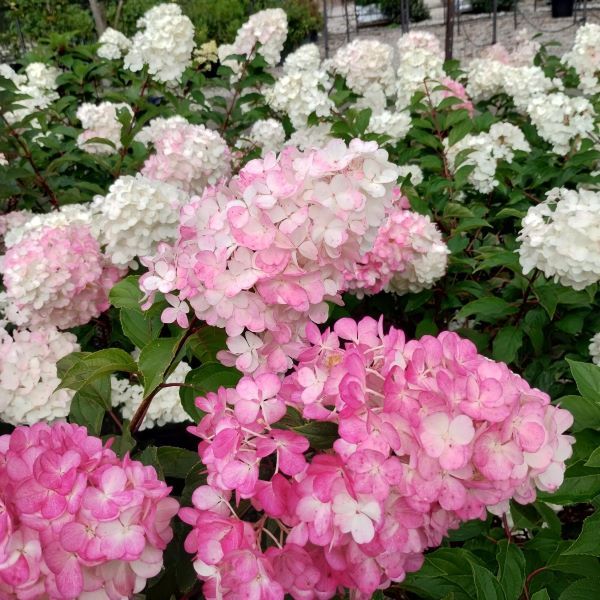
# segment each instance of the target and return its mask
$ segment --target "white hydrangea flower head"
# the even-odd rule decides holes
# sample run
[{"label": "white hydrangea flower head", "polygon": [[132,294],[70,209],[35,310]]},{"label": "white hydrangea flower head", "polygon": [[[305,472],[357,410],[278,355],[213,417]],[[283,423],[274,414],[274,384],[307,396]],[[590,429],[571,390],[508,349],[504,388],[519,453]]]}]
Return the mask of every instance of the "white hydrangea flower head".
[{"label": "white hydrangea flower head", "polygon": [[550,91],[563,89],[563,85],[559,78],[551,79],[546,76],[541,68],[537,66],[518,66],[516,67],[504,65],[503,91],[507,94],[512,97],[515,107],[521,112],[526,112],[529,104],[536,97],[545,97]]},{"label": "white hydrangea flower head", "polygon": [[420,49],[416,48],[414,52],[402,55],[399,60],[399,66],[397,71],[396,90],[396,106],[400,109],[406,108],[415,92],[425,88],[425,82],[429,81],[428,88],[430,92],[439,84],[437,82],[444,76],[443,65],[443,56],[425,49]]},{"label": "white hydrangea flower head", "polygon": [[285,74],[293,74],[302,71],[314,71],[320,69],[321,61],[321,57],[319,47],[313,43],[309,43],[301,46],[296,50],[287,56],[283,65],[283,70]]},{"label": "white hydrangea flower head", "polygon": [[153,254],[159,242],[163,241],[168,242],[174,240],[177,234],[179,219],[179,210],[188,198],[187,194],[171,184],[152,180],[140,174],[134,176],[122,176],[112,184],[106,196],[96,196],[92,205],[94,216],[93,225],[95,233],[113,263],[119,266],[129,266],[135,258]]},{"label": "white hydrangea flower head", "polygon": [[371,116],[367,130],[370,133],[383,134],[388,136],[392,139],[388,143],[394,143],[405,138],[412,125],[410,114],[408,111],[394,111],[384,110]]},{"label": "white hydrangea flower head", "polygon": [[410,174],[411,178],[410,179],[413,186],[418,185],[422,183],[424,178],[423,173],[420,167],[416,165],[398,165],[399,178],[404,178]]},{"label": "white hydrangea flower head", "polygon": [[521,243],[519,250],[520,262],[525,275],[535,268],[542,271],[547,278],[552,278],[561,285],[579,290],[600,281],[600,205],[600,193],[589,190],[569,190],[565,188],[555,188],[547,193],[545,201],[535,206],[530,207],[522,222],[522,228],[518,238]]},{"label": "white hydrangea flower head", "polygon": [[248,57],[255,51],[262,56],[271,67],[278,64],[288,32],[288,25],[287,16],[284,10],[280,8],[271,8],[254,13],[240,28],[232,45],[233,51],[228,54],[242,54]]},{"label": "white hydrangea flower head", "polygon": [[327,62],[328,68],[334,73],[344,77],[349,88],[360,95],[366,93],[373,84],[382,88],[387,95],[393,94],[395,87],[395,78],[393,66],[394,51],[392,46],[375,40],[365,39],[357,39],[338,49],[333,58]]},{"label": "white hydrangea flower head", "polygon": [[272,87],[265,89],[265,98],[270,107],[279,112],[286,113],[296,129],[306,127],[309,115],[314,112],[319,117],[329,116],[334,105],[325,91],[330,87],[331,81],[327,74],[324,70],[308,70],[285,74],[279,78]]},{"label": "white hydrangea flower head", "polygon": [[9,163],[5,155],[5,154],[0,152],[0,166],[8,166]]},{"label": "white hydrangea flower head", "polygon": [[574,68],[580,79],[580,88],[586,95],[593,95],[600,92],[600,25],[593,23],[587,23],[584,25],[580,26],[576,33],[574,43],[572,49],[564,55],[562,59],[564,63]]},{"label": "white hydrangea flower head", "polygon": [[396,44],[398,52],[401,57],[412,52],[416,49],[426,50],[435,54],[441,54],[442,50],[441,43],[438,37],[433,33],[425,31],[411,31],[400,36]]},{"label": "white hydrangea flower head", "polygon": [[125,53],[130,49],[132,41],[122,33],[110,27],[108,27],[102,34],[98,41],[100,45],[97,51],[97,55],[101,58],[112,60],[116,60],[122,58]]},{"label": "white hydrangea flower head", "polygon": [[[469,175],[468,180],[475,189],[482,193],[489,193],[499,184],[495,177],[498,160],[505,160],[510,163],[514,159],[514,150],[529,151],[530,147],[521,130],[509,123],[496,123],[491,127],[489,132],[476,135],[469,134],[453,145],[448,147],[447,138],[444,142],[446,153],[450,168],[454,171],[464,165],[473,165],[474,169]],[[456,163],[458,154],[465,150],[472,150],[459,166]]]},{"label": "white hydrangea flower head", "polygon": [[4,236],[4,245],[8,248],[21,241],[24,235],[31,231],[40,229],[47,226],[52,227],[63,227],[71,225],[85,225],[91,227],[93,216],[88,203],[84,204],[77,204],[63,205],[57,210],[52,211],[48,213],[36,214],[29,211],[19,211],[5,216],[13,215],[7,221],[7,227]]},{"label": "white hydrangea flower head", "polygon": [[306,126],[298,129],[292,133],[287,143],[288,146],[294,146],[302,150],[313,148],[321,148],[326,146],[333,138],[331,134],[330,125],[327,123],[320,123],[311,127]]},{"label": "white hydrangea flower head", "polygon": [[352,106],[357,110],[361,110],[367,108],[371,109],[373,115],[378,115],[385,111],[387,106],[387,97],[382,87],[378,85],[373,85],[360,97],[357,100]]},{"label": "white hydrangea flower head", "polygon": [[[37,62],[28,64],[24,74],[18,74],[8,65],[0,64],[0,75],[12,81],[17,88],[17,92],[28,97],[18,100],[19,108],[4,115],[11,124],[21,120],[33,113],[46,108],[60,97],[56,91],[58,85],[56,80],[62,72],[55,67]],[[35,126],[35,122],[30,125]]]},{"label": "white hydrangea flower head", "polygon": [[[140,430],[148,429],[158,426],[163,426],[170,423],[180,423],[192,420],[183,408],[181,403],[178,386],[162,388],[153,399],[141,425]],[[132,384],[125,379],[118,379],[112,375],[111,380],[111,399],[113,406],[120,407],[122,415],[125,419],[131,419],[143,400],[143,387],[137,384]],[[191,371],[191,367],[185,362],[180,362],[170,376],[166,379],[166,383],[184,383],[187,374]]]},{"label": "white hydrangea flower head", "polygon": [[[124,109],[133,114],[131,108],[125,103],[103,102],[97,105],[85,103],[79,106],[76,115],[81,122],[84,131],[77,137],[77,145],[87,153],[108,155],[116,152],[122,147],[121,140],[122,125],[118,119],[118,111]],[[113,146],[99,142],[87,142],[93,138],[103,138],[111,142]]]},{"label": "white hydrangea flower head", "polygon": [[268,152],[279,152],[283,147],[285,143],[285,132],[281,123],[272,118],[257,121],[253,124],[248,134],[248,137],[252,144],[261,148],[263,157]]},{"label": "white hydrangea flower head", "polygon": [[551,144],[555,153],[561,155],[567,154],[575,143],[581,139],[589,136],[594,130],[594,110],[592,105],[585,97],[571,97],[561,92],[557,92],[546,95],[537,96],[530,101],[527,108],[527,112],[540,137]]},{"label": "white hydrangea flower head", "polygon": [[188,125],[190,123],[182,116],[176,115],[169,117],[157,117],[153,119],[139,131],[135,138],[135,140],[147,146],[151,144],[155,144],[158,140],[162,139],[168,132],[174,128],[184,125]]},{"label": "white hydrangea flower head", "polygon": [[475,102],[492,98],[492,97],[505,91],[505,73],[507,66],[499,61],[487,58],[476,58],[469,63],[467,71],[467,84],[466,88],[469,95]]},{"label": "white hydrangea flower head", "polygon": [[0,326],[0,420],[13,425],[30,425],[42,421],[49,422],[66,417],[69,413],[70,405],[74,392],[66,389],[54,391],[60,382],[57,373],[56,362],[65,356],[80,349],[75,336],[67,332],[60,332],[54,328],[46,327],[30,331],[26,329],[13,331],[12,335]]},{"label": "white hydrangea flower head", "polygon": [[144,164],[141,173],[145,176],[156,181],[161,181],[175,185],[187,192],[200,194],[207,185],[213,185],[221,178],[229,174],[231,167],[231,153],[226,142],[218,132],[209,129],[202,125],[194,125],[187,123],[180,123],[163,132],[162,136],[153,140],[155,153],[150,155]]},{"label": "white hydrangea flower head", "polygon": [[172,2],[158,5],[150,9],[138,20],[137,25],[140,29],[131,40],[131,46],[124,59],[124,67],[135,72],[143,69],[147,64],[149,74],[161,82],[179,82],[184,71],[192,62],[192,53],[195,46],[193,24],[187,16],[183,15],[180,7]]},{"label": "white hydrangea flower head", "polygon": [[591,339],[589,345],[588,350],[593,363],[600,366],[600,332],[594,335]]}]

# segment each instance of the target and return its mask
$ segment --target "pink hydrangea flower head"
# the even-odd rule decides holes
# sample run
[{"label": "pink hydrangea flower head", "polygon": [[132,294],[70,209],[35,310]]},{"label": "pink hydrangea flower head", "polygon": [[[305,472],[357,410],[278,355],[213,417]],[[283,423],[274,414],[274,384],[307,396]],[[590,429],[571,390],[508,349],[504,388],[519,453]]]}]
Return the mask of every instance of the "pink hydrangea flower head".
[{"label": "pink hydrangea flower head", "polygon": [[108,292],[124,273],[112,264],[102,253],[98,242],[92,235],[87,226],[74,224],[58,227],[46,226],[27,232],[19,242],[11,246],[2,258],[1,267],[9,305],[7,311],[8,318],[19,325],[52,326],[63,329],[85,324],[109,307]]},{"label": "pink hydrangea flower head", "polygon": [[459,82],[449,77],[441,78],[440,84],[447,88],[441,92],[442,99],[450,97],[461,99],[463,103],[457,103],[452,106],[453,110],[463,109],[467,110],[471,118],[474,114],[474,106],[466,91],[465,87]]},{"label": "pink hydrangea flower head", "polygon": [[[225,328],[228,335],[228,350],[219,355],[220,360],[247,373],[263,369],[273,372],[286,372],[301,346],[300,339],[307,322],[322,323],[328,316],[327,301],[341,302],[340,294],[344,287],[344,274],[374,243],[378,229],[395,199],[394,185],[398,176],[398,168],[388,161],[387,153],[372,142],[352,141],[348,146],[340,140],[333,140],[323,148],[302,151],[289,146],[278,155],[267,153],[264,158],[251,161],[231,180],[206,189],[201,198],[195,197],[181,209],[178,239],[173,246],[162,245],[155,256],[143,259],[149,271],[141,277],[140,284],[150,303],[157,290],[170,295],[172,307],[163,312],[163,322],[173,322],[189,305],[197,317],[211,325]],[[184,305],[175,304],[175,295]]]},{"label": "pink hydrangea flower head", "polygon": [[[553,406],[545,393],[531,387],[505,365],[481,356],[472,343],[450,332],[406,342],[403,332],[392,328],[386,334],[382,322],[367,317],[359,322],[343,318],[322,333],[313,323],[306,326],[303,347],[294,359],[291,372],[281,378],[266,372],[242,378],[235,389],[222,389],[195,401],[206,416],[189,431],[201,439],[198,452],[207,469],[207,483],[193,494],[193,507],[181,509],[180,517],[193,528],[186,541],[206,597],[232,600],[240,595],[281,600],[286,593],[297,600],[333,598],[342,587],[357,597],[368,597],[421,567],[425,549],[439,545],[449,530],[507,504],[510,498],[522,503],[535,501],[536,489],[553,490],[560,486],[574,439],[564,433],[573,422],[569,412]],[[254,510],[238,514],[235,507],[240,498],[249,500]],[[324,451],[309,452],[309,440]]]},{"label": "pink hydrangea flower head", "polygon": [[127,457],[121,460],[99,439],[88,435],[85,428],[63,422],[51,426],[44,424],[16,428],[12,434],[0,437],[0,597],[5,598],[50,598],[62,600],[96,596],[114,600],[129,597],[143,588],[147,579],[157,575],[162,567],[162,553],[173,536],[169,521],[178,511],[178,502],[168,496],[170,489],[158,478],[155,470]]}]

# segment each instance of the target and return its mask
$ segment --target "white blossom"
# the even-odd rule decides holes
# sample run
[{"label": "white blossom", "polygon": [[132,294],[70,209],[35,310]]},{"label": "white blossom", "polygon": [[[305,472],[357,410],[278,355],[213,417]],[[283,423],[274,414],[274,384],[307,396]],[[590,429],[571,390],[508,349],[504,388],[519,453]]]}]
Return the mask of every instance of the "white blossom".
[{"label": "white blossom", "polygon": [[[77,145],[83,150],[91,154],[113,154],[122,147],[121,140],[122,125],[118,119],[118,111],[125,109],[132,115],[131,107],[124,103],[103,102],[97,105],[85,103],[79,106],[76,115],[81,122],[84,132],[77,137]],[[100,142],[87,142],[93,138],[104,138],[114,145]]]},{"label": "white blossom", "polygon": [[148,65],[148,72],[157,80],[161,82],[176,82],[180,80],[184,70],[192,63],[192,52],[195,46],[193,25],[189,18],[181,13],[181,8],[176,4],[169,3],[158,5],[150,9],[138,20],[137,25],[141,30],[136,33],[131,41],[131,46],[124,59],[124,67],[135,72],[142,70],[144,65]]},{"label": "white blossom", "polygon": [[536,268],[542,271],[546,277],[551,278],[565,286],[580,290],[600,280],[600,193],[582,189],[578,191],[561,188],[555,188],[548,192],[545,201],[535,206],[530,207],[522,222],[522,229],[518,238],[521,243],[519,250],[520,262],[525,274]]},{"label": "white blossom", "polygon": [[126,266],[132,262],[135,257],[142,257],[153,253],[158,243],[162,241],[169,242],[176,237],[179,219],[179,209],[186,201],[188,197],[186,193],[171,184],[151,180],[140,174],[134,176],[122,176],[112,184],[106,196],[96,196],[91,209],[95,212],[93,224],[94,231],[101,243],[106,246],[105,251],[115,265]]},{"label": "white blossom", "polygon": [[[149,429],[158,426],[163,426],[170,423],[179,423],[191,420],[181,405],[178,385],[161,389],[154,397],[139,430]],[[122,415],[125,419],[131,419],[144,398],[142,385],[132,384],[127,379],[118,379],[112,375],[111,380],[111,399],[113,406],[120,407]],[[187,374],[191,371],[191,367],[185,362],[180,362],[170,376],[166,379],[166,383],[183,383]]]},{"label": "white blossom", "polygon": [[591,338],[588,349],[591,358],[593,363],[600,366],[600,331]]},{"label": "white blossom", "polygon": [[40,421],[52,421],[65,418],[69,413],[73,391],[65,389],[54,391],[60,382],[57,373],[56,362],[70,353],[81,350],[73,334],[47,327],[34,330],[14,330],[11,336],[4,328],[0,328],[0,420],[15,425],[30,425]]},{"label": "white blossom", "polygon": [[592,95],[600,92],[600,25],[593,23],[587,23],[578,28],[575,36],[575,40],[572,49],[563,56],[562,60],[568,65],[574,68],[578,75],[580,80],[580,88],[585,94]]},{"label": "white blossom", "polygon": [[285,60],[283,66],[284,73],[291,74],[301,71],[313,71],[319,69],[321,64],[320,50],[316,44],[310,43],[301,46],[296,50],[288,55]]},{"label": "white blossom", "polygon": [[594,130],[594,112],[592,104],[586,99],[581,97],[572,97],[560,92],[537,96],[530,101],[527,108],[527,112],[540,137],[551,144],[555,153],[562,155],[568,154],[574,142],[584,137],[588,137]]},{"label": "white blossom", "polygon": [[131,47],[131,41],[122,33],[110,27],[108,27],[101,35],[98,41],[100,45],[97,52],[98,56],[101,58],[112,60],[120,59]]},{"label": "white blossom", "polygon": [[273,118],[256,121],[252,126],[248,134],[248,137],[252,144],[262,149],[262,155],[268,152],[279,152],[282,148],[285,142],[285,132],[281,123]]}]

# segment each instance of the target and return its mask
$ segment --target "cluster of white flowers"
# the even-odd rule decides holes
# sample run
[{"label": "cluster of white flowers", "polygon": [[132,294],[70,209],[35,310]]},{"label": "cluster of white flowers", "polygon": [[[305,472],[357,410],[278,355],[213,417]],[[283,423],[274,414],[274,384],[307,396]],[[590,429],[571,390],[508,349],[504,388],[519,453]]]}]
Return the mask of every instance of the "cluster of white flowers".
[{"label": "cluster of white flowers", "polygon": [[[519,128],[509,123],[500,122],[492,125],[488,133],[481,133],[477,135],[468,135],[452,146],[448,146],[447,139],[445,140],[446,154],[452,170],[456,170],[462,165],[473,165],[474,169],[469,175],[468,181],[481,193],[489,193],[499,184],[495,177],[498,161],[504,160],[510,163],[514,157],[514,151],[518,150],[526,152],[530,151],[530,146]],[[465,150],[471,150],[469,154],[460,164],[456,164],[458,154]]]},{"label": "cluster of white flowers", "polygon": [[496,95],[504,92],[504,79],[505,71],[507,66],[499,61],[487,58],[475,58],[469,63],[467,71],[467,91],[474,101],[486,100],[491,98]]},{"label": "cluster of white flowers", "polygon": [[56,365],[57,361],[72,352],[80,350],[76,337],[72,333],[60,332],[53,328],[44,328],[32,331],[26,330],[15,330],[11,335],[4,328],[0,328],[0,414],[0,420],[14,425],[31,424],[41,421],[51,421],[67,417],[74,391],[64,389],[54,392],[59,383]]},{"label": "cluster of white flowers", "polygon": [[592,104],[584,97],[571,97],[561,92],[546,95],[533,98],[526,109],[540,137],[551,144],[555,153],[562,155],[568,154],[574,143],[594,132],[594,110]]},{"label": "cluster of white flowers", "polygon": [[5,113],[5,117],[10,123],[16,123],[36,111],[44,109],[60,97],[56,91],[58,86],[57,79],[61,72],[56,67],[37,62],[28,64],[23,74],[18,74],[7,64],[0,64],[0,75],[10,80],[15,84],[18,93],[27,96],[18,100],[19,109]]},{"label": "cluster of white flowers", "polygon": [[287,145],[296,147],[301,150],[305,150],[311,148],[320,148],[325,146],[332,138],[330,126],[328,123],[319,123],[318,125],[312,126],[306,126],[297,128],[292,134],[289,139]]},{"label": "cluster of white flowers", "polygon": [[590,341],[588,350],[593,363],[600,366],[600,331],[592,337]]},{"label": "cluster of white flowers", "polygon": [[450,251],[443,239],[437,226],[428,216],[424,216],[420,221],[414,224],[414,232],[409,228],[408,235],[411,251],[411,259],[406,261],[405,269],[394,274],[385,290],[400,295],[411,293],[417,293],[425,289],[429,289],[441,278],[446,274],[448,259]]},{"label": "cluster of white flowers", "polygon": [[234,62],[224,60],[232,54],[244,55],[249,58],[255,53],[261,54],[269,66],[275,66],[279,62],[288,31],[287,14],[280,8],[273,8],[260,11],[250,16],[238,31],[233,44],[224,44],[219,47],[218,52],[220,61],[230,67],[237,73],[238,68]]},{"label": "cluster of white flowers", "polygon": [[110,60],[116,60],[122,58],[125,53],[131,48],[131,41],[122,33],[110,27],[108,27],[101,35],[98,41],[100,45],[97,52],[99,57]]},{"label": "cluster of white flowers", "polygon": [[[153,399],[139,430],[149,429],[158,426],[163,426],[169,423],[179,423],[191,420],[181,405],[178,385],[161,389]],[[127,380],[111,376],[111,401],[114,407],[120,407],[123,418],[131,419],[143,400],[143,387],[137,384],[132,384]],[[170,376],[166,379],[166,383],[184,383],[187,374],[191,371],[191,367],[185,362],[180,362]]]},{"label": "cluster of white flowers", "polygon": [[141,71],[146,64],[149,72],[159,82],[176,82],[180,80],[185,69],[192,64],[192,52],[195,46],[193,25],[189,18],[181,13],[181,8],[176,4],[168,3],[159,5],[150,9],[138,20],[137,25],[140,29],[131,40],[131,46],[124,59],[124,67],[134,71]]},{"label": "cluster of white flowers", "polygon": [[62,206],[57,210],[47,213],[35,214],[29,211],[15,211],[5,216],[4,245],[8,248],[21,241],[26,233],[34,230],[38,230],[46,226],[55,228],[71,225],[81,225],[92,226],[92,215],[88,204],[71,204]]},{"label": "cluster of white flowers", "polygon": [[0,166],[8,166],[9,163],[4,153],[0,152]]},{"label": "cluster of white flowers", "polygon": [[333,107],[333,102],[329,99],[327,91],[331,85],[331,81],[326,71],[319,67],[319,52],[317,47],[313,44],[302,47],[287,57],[283,65],[284,74],[278,78],[273,86],[265,90],[265,98],[268,104],[275,110],[287,114],[296,129],[306,127],[308,116],[313,112],[319,117],[329,116]]},{"label": "cluster of white flowers", "polygon": [[160,181],[172,184],[187,192],[201,193],[207,185],[216,183],[220,178],[229,174],[231,166],[231,154],[226,142],[218,132],[210,130],[203,125],[193,125],[186,122],[172,125],[169,129],[165,130],[159,138],[152,139],[155,151],[146,161],[141,172],[145,176],[156,181]]},{"label": "cluster of white flowers", "polygon": [[416,165],[399,165],[398,168],[399,177],[404,178],[410,175],[410,181],[413,186],[420,185],[423,181],[423,173],[420,167]]},{"label": "cluster of white flowers", "polygon": [[398,58],[398,64],[396,84],[396,105],[400,110],[408,105],[413,94],[423,88],[425,81],[429,79],[438,80],[444,77],[443,64],[444,60],[439,41],[436,36],[427,32],[410,32],[401,36],[397,42]]},{"label": "cluster of white flowers", "polygon": [[389,136],[392,143],[405,137],[412,126],[412,120],[408,111],[401,111],[393,112],[386,110],[372,114],[368,125],[367,132],[382,134]]},{"label": "cluster of white flowers", "polygon": [[521,243],[519,250],[520,262],[525,274],[536,268],[542,271],[548,278],[553,277],[555,281],[565,286],[580,290],[600,280],[600,254],[597,250],[600,246],[600,193],[582,189],[578,191],[561,188],[555,188],[548,193],[545,201],[535,206],[530,207],[522,223],[522,229],[518,238]]},{"label": "cluster of white flowers", "polygon": [[344,77],[349,88],[359,94],[364,94],[371,88],[375,86],[383,90],[386,95],[391,95],[394,91],[395,80],[393,66],[394,51],[392,46],[375,40],[363,39],[355,39],[350,43],[338,49],[333,58],[326,62],[327,68],[333,72]]},{"label": "cluster of white flowers", "polygon": [[126,266],[132,262],[134,258],[152,254],[156,249],[158,242],[175,240],[179,219],[179,210],[188,198],[187,194],[178,188],[167,183],[151,180],[138,173],[136,176],[122,176],[112,184],[106,196],[96,196],[92,205],[94,216],[93,225],[95,234],[102,244],[106,246],[105,251],[115,265]]},{"label": "cluster of white flowers", "polygon": [[571,50],[564,55],[562,60],[568,65],[574,68],[578,75],[580,80],[580,89],[586,94],[592,95],[600,92],[600,25],[591,23],[587,23],[579,28],[576,33],[574,45]]},{"label": "cluster of white flowers", "polygon": [[248,134],[248,138],[252,144],[262,149],[262,155],[268,152],[279,152],[285,143],[285,132],[281,123],[277,119],[270,118],[268,119],[256,121],[252,126]]},{"label": "cluster of white flowers", "polygon": [[[121,148],[121,135],[122,125],[119,121],[117,115],[118,111],[123,109],[132,114],[131,108],[124,103],[103,102],[97,105],[86,103],[79,106],[76,114],[81,123],[84,130],[77,138],[77,145],[83,150],[91,154],[112,154]],[[87,141],[95,138],[103,138],[112,144],[95,141]]]}]

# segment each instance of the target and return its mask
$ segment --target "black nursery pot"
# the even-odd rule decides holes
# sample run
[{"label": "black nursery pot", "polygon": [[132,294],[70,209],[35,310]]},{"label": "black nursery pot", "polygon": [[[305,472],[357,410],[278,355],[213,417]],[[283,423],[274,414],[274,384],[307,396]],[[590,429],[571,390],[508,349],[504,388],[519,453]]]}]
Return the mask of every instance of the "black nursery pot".
[{"label": "black nursery pot", "polygon": [[552,18],[569,17],[573,15],[574,0],[552,0]]}]

